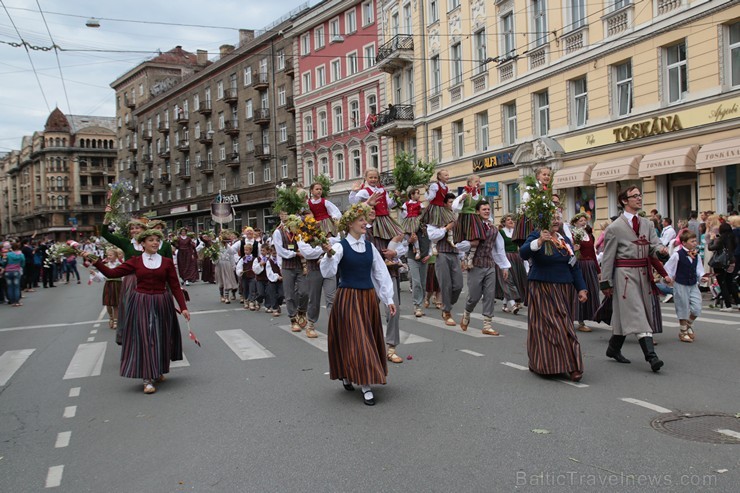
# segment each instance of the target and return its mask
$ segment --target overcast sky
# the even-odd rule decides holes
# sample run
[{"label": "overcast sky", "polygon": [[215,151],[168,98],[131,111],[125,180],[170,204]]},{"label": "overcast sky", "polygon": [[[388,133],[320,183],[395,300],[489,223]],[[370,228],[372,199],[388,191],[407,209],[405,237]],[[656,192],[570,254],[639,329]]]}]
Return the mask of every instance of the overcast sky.
[{"label": "overcast sky", "polygon": [[[104,1],[74,0],[1,0],[8,12],[0,5],[0,152],[19,148],[21,137],[42,129],[51,110],[58,106],[65,114],[115,116],[114,93],[109,84],[119,76],[141,62],[156,55],[157,50],[166,51],[178,45],[191,52],[201,49],[209,50],[209,58],[213,58],[222,44],[238,44],[238,28],[260,29],[305,3],[305,0],[186,0],[168,1],[146,0]],[[54,51],[29,50],[31,60],[24,49],[6,44],[20,42],[15,26],[25,41],[37,47],[48,47],[52,45],[39,9],[40,4],[51,34],[56,44],[64,50],[103,50],[99,52],[83,51],[59,51],[59,59],[69,101],[66,97]],[[105,18],[138,21],[147,21],[214,26],[220,29],[113,21]],[[85,27],[88,17],[100,18],[101,28],[95,29]],[[41,88],[31,67],[31,61],[36,68]],[[312,6],[319,0],[309,0]]]}]

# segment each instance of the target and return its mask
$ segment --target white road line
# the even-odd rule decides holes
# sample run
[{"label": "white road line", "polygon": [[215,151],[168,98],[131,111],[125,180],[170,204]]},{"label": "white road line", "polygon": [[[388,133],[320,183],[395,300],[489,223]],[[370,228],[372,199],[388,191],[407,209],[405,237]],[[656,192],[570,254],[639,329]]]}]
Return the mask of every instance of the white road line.
[{"label": "white road line", "polygon": [[101,324],[97,323],[92,326],[95,328],[99,328]]},{"label": "white road line", "polygon": [[75,417],[77,408],[77,406],[68,406],[64,408],[63,417],[66,418],[71,418]]},{"label": "white road line", "polygon": [[25,349],[23,350],[13,350],[4,352],[0,357],[0,386],[4,386],[14,374],[25,362],[36,349]]},{"label": "white road line", "polygon": [[70,389],[69,393],[69,397],[78,397],[80,394],[81,388],[79,387],[74,387]]},{"label": "white road line", "polygon": [[[524,330],[528,330],[528,325],[525,317],[524,321],[514,320],[502,317],[493,317],[492,322],[495,329],[498,324],[508,326],[515,328]],[[483,320],[483,316],[481,314],[473,313],[471,315],[471,319],[479,320]]]},{"label": "white road line", "polygon": [[324,352],[328,352],[328,339],[326,335],[322,332],[316,331],[319,337],[317,338],[306,338],[305,331],[297,332],[291,332],[291,325],[279,325],[279,328],[285,331],[311,345]]},{"label": "white road line", "polygon": [[107,314],[107,307],[103,307],[101,310],[97,319],[98,322],[102,321],[103,319]]},{"label": "white road line", "polygon": [[672,413],[673,411],[669,409],[644,401],[632,398],[620,398],[620,400],[640,406],[654,411],[660,413]]},{"label": "white road line", "polygon": [[473,356],[479,357],[483,357],[485,355],[471,350],[463,349],[459,349],[459,351]]},{"label": "white road line", "polygon": [[560,378],[556,378],[555,380],[561,383],[565,384],[579,388],[585,388],[589,387],[589,385],[580,383],[578,382],[574,382]]},{"label": "white road line", "polygon": [[63,448],[68,446],[70,441],[71,435],[71,431],[64,431],[66,432],[62,432],[58,433],[55,445],[55,448]]},{"label": "white road line", "polygon": [[[738,322],[724,320],[712,318],[708,318],[701,315],[697,320],[700,322],[710,323],[714,323],[718,324],[725,325],[737,326]],[[663,313],[663,315],[672,318],[677,319],[677,316],[675,314]]]},{"label": "white road line", "polygon": [[183,359],[180,361],[171,361],[170,365],[170,369],[175,368],[179,368],[191,366],[184,352],[183,353]]},{"label": "white road line", "polygon": [[48,324],[40,325],[24,326],[5,328],[0,329],[0,332],[4,332],[35,329],[44,328],[52,328],[72,326],[94,324],[99,322],[99,320],[89,320],[91,321],[73,322],[66,323]]},{"label": "white road line", "polygon": [[477,338],[492,338],[492,336],[482,334],[480,330],[470,329],[467,331],[463,331],[457,326],[447,326],[444,321],[440,320],[432,319],[428,317],[424,317],[418,318],[412,315],[402,315],[401,319],[412,320],[427,325],[443,329],[454,333]]},{"label": "white road line", "polygon": [[716,432],[738,439],[740,439],[740,432],[728,429],[717,429]]},{"label": "white road line", "polygon": [[90,334],[97,334],[98,330],[96,329],[94,329],[90,331]]},{"label": "white road line", "polygon": [[272,353],[241,329],[235,329],[233,330],[216,331],[216,333],[241,360],[262,359],[275,357],[276,356]]},{"label": "white road line", "polygon": [[506,366],[514,368],[519,370],[526,371],[528,370],[528,367],[509,362],[501,362],[501,364]]},{"label": "white road line", "polygon": [[243,307],[240,306],[239,308],[220,309],[214,310],[208,310],[191,312],[191,315],[200,315],[218,313],[222,313],[232,311],[244,311]]},{"label": "white road line", "polygon": [[420,336],[400,330],[400,344],[413,344],[418,343],[431,342],[431,340],[424,337]]},{"label": "white road line", "polygon": [[103,362],[107,346],[107,342],[97,342],[93,343],[85,343],[79,345],[67,369],[63,378],[64,380],[69,379],[97,376],[101,374]]},{"label": "white road line", "polygon": [[87,340],[87,342],[93,342],[95,339],[95,337],[88,337]]},{"label": "white road line", "polygon": [[45,485],[46,488],[51,488],[60,486],[63,474],[64,465],[59,465],[57,466],[53,466],[48,469]]}]

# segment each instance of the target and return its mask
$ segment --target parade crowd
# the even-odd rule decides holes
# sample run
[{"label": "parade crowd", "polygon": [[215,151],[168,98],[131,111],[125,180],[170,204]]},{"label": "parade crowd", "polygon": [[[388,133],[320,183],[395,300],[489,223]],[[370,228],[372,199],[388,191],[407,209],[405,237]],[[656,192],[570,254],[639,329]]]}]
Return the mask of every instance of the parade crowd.
[{"label": "parade crowd", "polygon": [[[449,172],[440,170],[431,184],[391,193],[383,188],[378,171],[370,168],[351,191],[346,212],[328,200],[320,182],[306,189],[277,190],[288,198],[280,202],[280,223],[272,233],[253,229],[191,232],[184,228],[165,237],[165,222],[136,218],[116,231],[105,223],[100,226],[100,238],[73,244],[91,270],[89,282],[103,282],[103,302],[121,348],[120,375],[143,380],[144,393],[154,393],[169,371],[170,362],[182,359],[182,340],[177,313],[189,320],[187,286],[197,281],[214,284],[214,294],[223,304],[240,303],[248,311],[288,317],[292,330],[314,339],[321,314],[327,319],[330,379],[339,380],[348,392],[359,385],[365,405],[375,404],[372,386],[386,383],[388,363],[401,364],[400,317],[403,309],[419,318],[429,316],[428,308],[437,308],[445,325],[463,330],[478,330],[493,338],[500,334],[493,317],[497,298],[504,312],[516,315],[527,306],[529,370],[543,376],[560,374],[579,382],[585,371],[577,333],[591,333],[590,322],[608,323],[613,331],[604,355],[623,364],[631,362],[621,351],[627,336],[636,336],[651,371],[657,372],[665,365],[656,352],[656,335],[663,332],[660,303],[673,302],[680,325],[678,337],[684,343],[700,342],[696,322],[702,311],[702,291],[711,293],[712,304],[722,311],[738,311],[737,269],[740,264],[740,214],[722,216],[709,210],[674,222],[655,211],[642,213],[642,192],[635,185],[622,190],[617,199],[621,213],[593,229],[591,216],[584,211],[567,218],[559,196],[551,191],[552,170],[540,167],[523,191],[520,211],[494,220],[491,205],[482,194],[480,177],[471,174],[459,195],[448,188]],[[9,239],[2,243],[0,300],[16,306],[41,283],[45,289],[60,281],[81,283],[76,254],[48,262],[49,242]],[[406,272],[410,283],[411,303],[401,302],[401,277]],[[526,209],[550,211],[552,220],[538,225]],[[472,313],[481,309],[482,326],[473,328]],[[459,300],[467,281],[467,298]]]}]

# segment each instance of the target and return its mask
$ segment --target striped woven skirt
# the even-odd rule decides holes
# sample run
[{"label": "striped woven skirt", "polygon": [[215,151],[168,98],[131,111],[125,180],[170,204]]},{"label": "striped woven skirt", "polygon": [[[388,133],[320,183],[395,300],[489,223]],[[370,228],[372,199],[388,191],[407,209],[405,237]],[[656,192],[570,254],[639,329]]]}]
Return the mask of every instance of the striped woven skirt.
[{"label": "striped woven skirt", "polygon": [[383,239],[388,240],[400,235],[404,235],[404,230],[391,216],[377,216],[373,222],[373,236]]},{"label": "striped woven skirt", "polygon": [[652,333],[663,333],[662,316],[660,305],[661,301],[659,295],[654,293],[652,296],[652,306],[653,322]]},{"label": "striped woven skirt", "polygon": [[417,233],[420,227],[421,221],[421,216],[417,216],[413,217],[409,217],[403,218],[400,224],[405,233],[410,234]]},{"label": "striped woven skirt", "polygon": [[328,324],[328,351],[330,374],[332,380],[345,378],[359,385],[386,384],[387,365],[382,321],[377,296],[374,289],[363,290],[339,287],[336,292]]},{"label": "striped woven skirt", "polygon": [[575,371],[583,372],[583,365],[581,349],[574,329],[573,320],[572,301],[577,295],[574,286],[570,284],[560,284],[539,282],[530,280],[528,284],[530,307],[528,314],[527,350],[529,359],[529,368],[536,373],[545,375],[567,373]]},{"label": "striped woven skirt", "polygon": [[105,306],[118,307],[121,297],[122,287],[123,282],[119,279],[111,280],[110,279],[105,281],[103,289],[102,300],[102,305]]},{"label": "striped woven skirt", "polygon": [[319,226],[320,230],[330,236],[338,236],[338,231],[336,223],[333,218],[329,217],[329,218],[324,219],[319,222]]},{"label": "striped woven skirt", "polygon": [[514,231],[511,240],[520,245],[524,243],[529,235],[535,230],[533,223],[529,220],[523,212],[519,213],[516,221]]},{"label": "striped woven skirt", "polygon": [[455,214],[451,209],[433,204],[429,204],[424,210],[421,217],[421,221],[423,224],[427,224],[439,227],[444,227],[448,224],[455,221]]},{"label": "striped woven skirt", "polygon": [[134,291],[129,299],[126,311],[126,329],[124,333],[121,356],[120,375],[129,378],[156,379],[161,375],[169,372],[170,361],[182,360],[182,338],[172,295],[167,292],[159,294],[145,294]]},{"label": "striped woven skirt", "polygon": [[126,312],[129,302],[129,300],[136,289],[137,283],[136,275],[130,274],[131,275],[124,276],[121,281],[121,292],[118,307],[118,317],[116,333],[116,343],[121,345],[126,326]]},{"label": "striped woven skirt", "polygon": [[481,241],[485,240],[486,234],[482,220],[478,214],[459,213],[454,230],[454,242],[458,243],[462,241]]},{"label": "striped woven skirt", "polygon": [[501,269],[496,265],[497,282],[495,298],[502,299],[513,300],[528,306],[527,273],[523,261],[518,252],[507,252],[506,256],[511,265],[509,272],[509,279],[504,282]]},{"label": "striped woven skirt", "polygon": [[579,321],[594,320],[595,314],[600,305],[600,301],[599,276],[596,261],[590,260],[578,260],[588,293],[588,300],[584,303],[580,303],[575,297],[574,306],[574,312],[576,316],[575,320]]},{"label": "striped woven skirt", "polygon": [[427,263],[427,274],[425,290],[426,293],[435,293],[440,292],[440,286],[436,277],[435,272],[435,263]]}]

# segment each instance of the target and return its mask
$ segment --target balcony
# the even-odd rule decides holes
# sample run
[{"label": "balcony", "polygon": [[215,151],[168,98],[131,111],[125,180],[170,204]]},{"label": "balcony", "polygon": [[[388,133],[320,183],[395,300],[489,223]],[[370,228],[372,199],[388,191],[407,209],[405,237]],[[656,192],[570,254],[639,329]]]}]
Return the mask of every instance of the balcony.
[{"label": "balcony", "polygon": [[295,72],[294,64],[292,58],[287,58],[285,61],[284,70],[285,74],[290,77],[294,76]]},{"label": "balcony", "polygon": [[163,173],[160,178],[160,183],[164,184],[168,186],[171,185],[172,180],[170,174],[166,173]]},{"label": "balcony", "polygon": [[286,143],[287,144],[287,148],[291,150],[295,150],[297,147],[296,139],[295,135],[291,134],[292,135],[288,135]]},{"label": "balcony", "polygon": [[142,140],[149,141],[151,141],[153,137],[151,129],[142,129],[141,136]]},{"label": "balcony", "polygon": [[129,166],[128,169],[129,172],[134,175],[138,174],[138,165],[137,161],[133,161]]},{"label": "balcony", "polygon": [[380,182],[383,187],[387,187],[395,185],[395,179],[393,173],[393,171],[385,171],[380,173]]},{"label": "balcony", "polygon": [[269,108],[261,108],[255,110],[254,115],[254,123],[261,125],[266,125],[270,123],[270,112]]},{"label": "balcony", "polygon": [[564,45],[564,51],[566,55],[581,50],[588,45],[588,26],[584,25],[562,36],[561,44]]},{"label": "balcony", "polygon": [[201,172],[202,173],[208,175],[213,174],[214,170],[214,164],[212,160],[206,160],[208,161],[203,161],[199,162],[197,166]]},{"label": "balcony", "polygon": [[269,160],[271,157],[271,150],[269,144],[264,144],[260,145],[254,145],[254,153],[256,158],[264,160]]},{"label": "balcony", "polygon": [[170,129],[170,125],[169,122],[161,122],[158,126],[158,131],[161,133],[165,134],[169,133]]},{"label": "balcony", "polygon": [[124,105],[129,108],[132,109],[133,109],[136,107],[136,103],[134,99],[127,96],[124,96]]},{"label": "balcony", "polygon": [[286,110],[291,113],[295,114],[296,108],[295,110],[294,97],[292,96],[288,96],[286,100]]},{"label": "balcony", "polygon": [[238,136],[239,134],[238,120],[231,120],[225,122],[224,129],[223,129],[226,134],[232,136]]},{"label": "balcony", "polygon": [[170,157],[170,149],[168,148],[164,149],[160,149],[162,150],[158,151],[158,156],[161,158],[166,158]]},{"label": "balcony", "polygon": [[132,142],[128,144],[127,148],[129,152],[136,153],[137,151],[137,147],[136,143]]},{"label": "balcony", "polygon": [[238,152],[233,152],[228,155],[226,161],[226,165],[229,167],[233,168],[237,168],[239,167],[241,163],[240,161],[240,157]]},{"label": "balcony", "polygon": [[211,131],[209,132],[200,132],[198,135],[197,139],[199,143],[207,145],[211,145],[213,141],[212,136],[213,138],[213,132]]},{"label": "balcony", "polygon": [[238,95],[237,88],[234,87],[230,88],[224,89],[223,101],[229,104],[236,104],[238,101]]},{"label": "balcony", "polygon": [[269,74],[266,72],[256,72],[253,82],[253,88],[256,90],[263,90],[269,88]]},{"label": "balcony", "polygon": [[378,50],[378,54],[376,57],[376,63],[379,69],[388,73],[392,73],[400,69],[413,63],[414,51],[414,44],[412,35],[401,34],[393,36],[390,41],[381,46]]},{"label": "balcony", "polygon": [[212,112],[212,103],[210,100],[206,100],[202,102],[201,102],[199,107],[197,111],[202,115],[210,115]]},{"label": "balcony", "polygon": [[190,167],[189,165],[187,166],[183,166],[178,173],[178,177],[182,180],[190,180],[191,178],[191,174]]},{"label": "balcony", "polygon": [[393,137],[403,135],[414,131],[414,117],[412,105],[395,105],[390,108],[385,110],[379,114],[374,127],[376,134],[380,136]]},{"label": "balcony", "polygon": [[136,130],[136,125],[134,121],[132,120],[130,120],[125,123],[125,127],[129,130],[134,131]]},{"label": "balcony", "polygon": [[151,178],[144,179],[142,182],[142,186],[150,190],[152,190],[154,187],[154,179],[150,177]]},{"label": "balcony", "polygon": [[147,154],[142,154],[141,159],[142,163],[148,165],[152,165],[153,163],[153,158],[152,154],[146,153]]},{"label": "balcony", "polygon": [[80,185],[79,188],[81,192],[85,192],[90,193],[97,192],[101,193],[103,192],[107,192],[107,188],[105,184],[88,184],[84,185]]},{"label": "balcony", "polygon": [[180,141],[177,146],[177,149],[182,152],[189,152],[190,148],[189,140],[180,140]]},{"label": "balcony", "polygon": [[179,125],[183,126],[187,126],[189,123],[189,113],[182,110],[181,109],[176,119],[176,123]]}]

